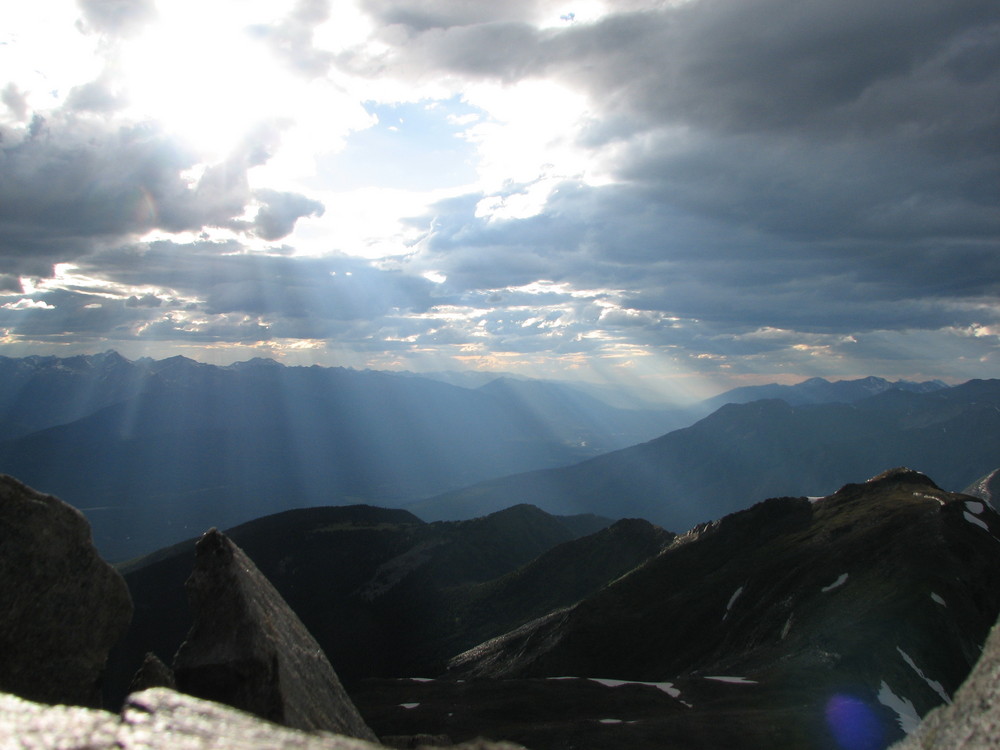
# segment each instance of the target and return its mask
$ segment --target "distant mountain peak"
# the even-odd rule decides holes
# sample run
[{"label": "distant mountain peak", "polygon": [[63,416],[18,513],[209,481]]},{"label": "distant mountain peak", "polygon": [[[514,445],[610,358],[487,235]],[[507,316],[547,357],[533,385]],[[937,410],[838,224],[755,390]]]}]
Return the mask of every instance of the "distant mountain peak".
[{"label": "distant mountain peak", "polygon": [[255,357],[249,360],[233,363],[226,368],[238,370],[255,368],[284,369],[285,365],[273,359],[261,357]]}]

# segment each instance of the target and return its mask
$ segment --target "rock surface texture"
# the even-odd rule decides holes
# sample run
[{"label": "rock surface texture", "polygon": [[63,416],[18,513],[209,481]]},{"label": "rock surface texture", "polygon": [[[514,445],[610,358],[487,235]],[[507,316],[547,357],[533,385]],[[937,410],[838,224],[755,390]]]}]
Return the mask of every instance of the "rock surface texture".
[{"label": "rock surface texture", "polygon": [[123,578],[100,558],[91,540],[90,528],[82,514],[56,497],[39,493],[7,475],[0,475],[0,689],[36,701],[87,706],[100,706],[99,684],[109,651],[127,628],[132,614],[131,600]]},{"label": "rock surface texture", "polygon": [[372,741],[376,739],[348,697],[327,658],[300,620],[242,550],[223,534],[213,529],[197,542],[195,568],[186,585],[196,621],[174,659],[174,673],[179,691],[223,703],[290,727],[306,730],[325,730]]},{"label": "rock surface texture", "polygon": [[[311,734],[275,725],[231,708],[178,693],[165,688],[156,688],[131,695],[119,715],[99,710],[62,706],[45,706],[0,693],[0,748],[57,748],[63,750],[250,750],[375,750],[384,746],[353,738],[326,733]],[[455,750],[520,750],[518,745],[476,741],[457,746]]]},{"label": "rock surface texture", "polygon": [[144,658],[142,665],[133,677],[129,687],[129,694],[156,687],[176,688],[176,681],[172,670],[154,653],[148,652]]}]

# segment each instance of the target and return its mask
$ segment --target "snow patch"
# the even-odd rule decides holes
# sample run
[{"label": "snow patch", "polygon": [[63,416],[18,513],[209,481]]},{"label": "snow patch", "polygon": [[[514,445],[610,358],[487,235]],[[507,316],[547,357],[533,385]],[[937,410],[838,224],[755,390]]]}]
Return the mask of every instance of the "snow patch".
[{"label": "snow patch", "polygon": [[703,679],[733,684],[758,684],[757,680],[751,680],[744,677],[736,676],[707,676]]},{"label": "snow patch", "polygon": [[810,496],[806,498],[810,503],[814,504],[820,501],[825,499],[826,496],[820,496],[816,497],[812,496]]},{"label": "snow patch", "polygon": [[[597,678],[587,678],[592,681],[596,682],[607,687],[618,687],[622,685],[631,684],[643,685],[656,688],[666,693],[673,698],[678,698],[681,693],[671,682],[650,682]],[[576,679],[574,678],[549,678],[552,679]]]},{"label": "snow patch", "polygon": [[843,573],[831,584],[822,588],[820,592],[825,593],[831,591],[843,585],[847,581],[848,577],[848,573]]},{"label": "snow patch", "polygon": [[990,530],[986,523],[971,513],[967,511],[963,511],[963,517],[969,522],[989,532]]},{"label": "snow patch", "polygon": [[894,711],[897,715],[897,720],[901,729],[908,735],[914,731],[919,725],[921,720],[912,703],[908,700],[893,693],[891,689],[886,682],[882,680],[878,696],[879,702]]},{"label": "snow patch", "polygon": [[930,596],[933,601],[938,604],[947,608],[947,604],[943,598],[934,592],[931,592]]},{"label": "snow patch", "polygon": [[965,501],[965,506],[968,511],[973,514],[978,515],[982,514],[985,509],[983,502],[973,501]]},{"label": "snow patch", "polygon": [[951,704],[952,700],[948,694],[944,689],[941,683],[928,678],[907,653],[897,646],[897,650],[905,661],[929,687],[937,693],[946,704]]},{"label": "snow patch", "polygon": [[408,679],[412,681],[420,683],[424,683],[436,681],[432,678],[425,678],[413,677]]},{"label": "snow patch", "polygon": [[600,719],[598,723],[605,724],[623,724],[622,720],[618,719],[608,718],[606,719]]},{"label": "snow patch", "polygon": [[914,497],[926,499],[934,501],[943,506],[946,503],[940,498],[926,493],[920,492],[912,492]]},{"label": "snow patch", "polygon": [[735,602],[744,591],[744,586],[740,586],[732,595],[726,607],[726,611],[723,616],[723,621],[725,621],[732,607]]},{"label": "snow patch", "polygon": [[784,625],[780,636],[783,641],[786,638],[790,631],[793,619],[793,615],[789,615],[789,616]]},{"label": "snow patch", "polygon": [[417,702],[418,703],[404,703],[398,705],[405,709],[410,710],[417,707],[421,704]]}]

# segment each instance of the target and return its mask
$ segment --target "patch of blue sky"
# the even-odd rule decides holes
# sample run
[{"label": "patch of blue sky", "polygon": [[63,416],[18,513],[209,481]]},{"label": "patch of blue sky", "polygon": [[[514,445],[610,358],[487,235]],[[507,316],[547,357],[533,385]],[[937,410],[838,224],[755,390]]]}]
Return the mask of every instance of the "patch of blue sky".
[{"label": "patch of blue sky", "polygon": [[423,191],[449,188],[474,183],[477,178],[477,154],[475,145],[465,135],[469,128],[486,117],[484,112],[466,103],[456,96],[450,99],[386,104],[369,101],[364,103],[365,109],[378,120],[368,129],[353,133],[348,139],[344,149],[321,160],[320,177],[325,189],[346,190],[370,187]]}]

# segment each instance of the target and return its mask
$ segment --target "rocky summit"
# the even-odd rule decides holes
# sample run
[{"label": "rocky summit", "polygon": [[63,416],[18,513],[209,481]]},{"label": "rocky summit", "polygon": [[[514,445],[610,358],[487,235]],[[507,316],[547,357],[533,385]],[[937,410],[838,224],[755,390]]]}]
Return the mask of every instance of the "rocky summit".
[{"label": "rocky summit", "polygon": [[100,706],[100,682],[109,650],[128,628],[133,606],[123,578],[99,556],[92,542],[89,525],[78,511],[55,497],[35,491],[10,476],[0,475],[0,660],[0,690],[41,702]]}]

